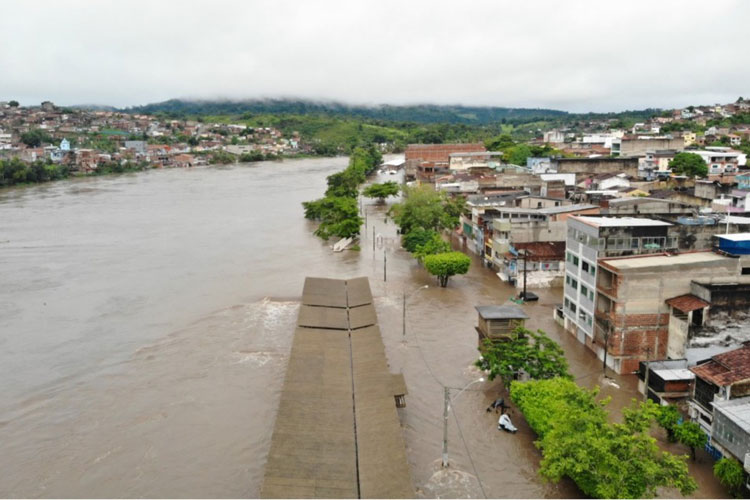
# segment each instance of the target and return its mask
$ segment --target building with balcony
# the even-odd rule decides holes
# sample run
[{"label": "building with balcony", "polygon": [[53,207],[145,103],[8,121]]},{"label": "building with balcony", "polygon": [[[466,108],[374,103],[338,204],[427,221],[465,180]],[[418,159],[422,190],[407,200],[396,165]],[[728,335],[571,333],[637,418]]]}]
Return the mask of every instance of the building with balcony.
[{"label": "building with balcony", "polygon": [[746,473],[750,473],[750,396],[735,399],[720,401],[714,401],[712,405],[714,410],[710,434],[710,444],[725,457],[733,457],[742,464]]},{"label": "building with balcony", "polygon": [[659,220],[627,217],[618,218],[583,216],[575,216],[567,218],[567,228],[564,294],[563,307],[565,328],[576,336],[581,343],[591,344],[594,333],[594,315],[596,299],[596,272],[599,258],[662,252],[668,249],[678,249],[678,237],[668,235],[668,228],[673,224]]}]

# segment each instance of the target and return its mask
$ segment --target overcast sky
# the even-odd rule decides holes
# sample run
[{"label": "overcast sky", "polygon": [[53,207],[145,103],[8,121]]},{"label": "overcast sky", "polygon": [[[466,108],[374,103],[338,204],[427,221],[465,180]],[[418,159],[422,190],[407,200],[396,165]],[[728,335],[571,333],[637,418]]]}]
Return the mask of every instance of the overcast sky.
[{"label": "overcast sky", "polygon": [[301,97],[367,104],[401,104],[422,103],[541,107],[577,111],[614,111],[650,107],[666,108],[734,101],[739,95],[750,96],[750,67],[747,50],[750,27],[750,1],[737,0],[507,1],[287,1],[23,1],[3,1],[0,13],[0,100],[18,99],[25,106],[49,100],[61,105],[92,103],[121,106],[144,104],[178,97],[223,98]]}]

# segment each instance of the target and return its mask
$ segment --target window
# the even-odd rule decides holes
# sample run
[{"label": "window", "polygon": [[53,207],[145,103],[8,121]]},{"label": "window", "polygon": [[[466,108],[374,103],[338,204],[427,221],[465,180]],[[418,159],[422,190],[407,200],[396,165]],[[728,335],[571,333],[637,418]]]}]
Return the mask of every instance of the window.
[{"label": "window", "polygon": [[569,275],[566,275],[566,281],[565,279],[566,285],[570,285],[571,283],[571,279]]},{"label": "window", "polygon": [[589,272],[589,265],[586,261],[582,261],[581,267],[582,271],[587,272]]},{"label": "window", "polygon": [[571,262],[572,260],[572,254],[570,252],[566,252],[566,260],[567,262]]},{"label": "window", "polygon": [[568,298],[564,298],[564,306],[565,308],[569,308],[570,304],[570,302]]},{"label": "window", "polygon": [[577,256],[573,256],[573,265],[577,267],[579,263],[579,258]]},{"label": "window", "polygon": [[577,309],[576,304],[571,302],[570,305],[570,309],[572,313],[575,313]]},{"label": "window", "polygon": [[585,285],[581,284],[581,293],[584,297],[588,297],[588,289]]},{"label": "window", "polygon": [[575,279],[571,278],[571,287],[575,290],[579,289],[578,288],[578,281]]},{"label": "window", "polygon": [[594,299],[594,292],[593,290],[589,290],[589,298],[593,303]]}]

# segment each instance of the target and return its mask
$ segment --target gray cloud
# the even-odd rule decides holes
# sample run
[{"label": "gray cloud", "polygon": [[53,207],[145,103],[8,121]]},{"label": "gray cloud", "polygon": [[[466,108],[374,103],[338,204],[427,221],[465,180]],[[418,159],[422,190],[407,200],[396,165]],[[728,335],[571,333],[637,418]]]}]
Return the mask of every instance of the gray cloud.
[{"label": "gray cloud", "polygon": [[711,1],[527,1],[523,2],[389,1],[354,2],[350,1],[200,1],[168,2],[111,0],[26,2],[4,2],[0,23],[0,100],[15,98],[28,105],[48,99],[60,104],[96,103],[134,106],[175,97],[242,98],[289,96],[338,100],[354,103],[425,103],[544,107],[580,111],[610,111],[649,107],[672,107],[730,101],[746,92],[750,74],[743,48],[750,3],[741,0]]}]

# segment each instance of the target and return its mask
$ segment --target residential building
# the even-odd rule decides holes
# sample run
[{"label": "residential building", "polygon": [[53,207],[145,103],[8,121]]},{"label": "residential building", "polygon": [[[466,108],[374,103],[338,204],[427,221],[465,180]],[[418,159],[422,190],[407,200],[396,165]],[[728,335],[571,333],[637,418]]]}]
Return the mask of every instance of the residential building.
[{"label": "residential building", "polygon": [[641,159],[639,165],[639,176],[648,180],[653,180],[659,178],[667,178],[671,172],[669,164],[677,153],[677,150],[649,150]]},{"label": "residential building", "polygon": [[482,143],[458,143],[454,144],[411,144],[406,148],[405,155],[405,176],[412,179],[416,178],[418,173],[422,175],[420,179],[431,182],[437,170],[448,170],[450,159],[450,154],[455,153],[486,152],[486,149]]},{"label": "residential building", "polygon": [[691,151],[691,153],[698,154],[704,161],[708,167],[708,174],[728,174],[737,173],[740,162],[740,152],[730,151],[726,148],[710,149],[700,150]]},{"label": "residential building", "polygon": [[[562,286],[564,275],[565,241],[549,241],[547,242],[537,242],[515,243],[509,245],[509,250],[503,257],[503,263],[497,276],[514,284],[518,289],[527,286],[531,288]],[[493,256],[493,262],[498,261],[497,257]]]},{"label": "residential building", "polygon": [[739,260],[708,251],[699,251],[680,254],[641,255],[628,257],[601,259],[597,268],[596,293],[595,331],[592,339],[586,339],[586,345],[603,357],[607,352],[607,364],[618,373],[631,373],[638,369],[638,362],[645,360],[684,357],[687,335],[684,329],[670,328],[670,317],[675,316],[686,324],[693,324],[687,314],[696,310],[701,310],[698,323],[702,324],[705,309],[710,304],[691,294],[691,283],[695,280],[740,276]]},{"label": "residential building", "polygon": [[594,335],[594,314],[597,295],[596,276],[598,261],[602,257],[654,253],[670,249],[678,249],[677,237],[668,237],[668,228],[673,224],[653,219],[626,217],[615,218],[607,217],[575,216],[567,219],[567,228],[565,276],[563,313],[565,317],[564,323],[565,329],[574,334],[580,343],[592,344]]},{"label": "residential building", "polygon": [[487,152],[469,152],[453,153],[449,154],[449,169],[453,172],[493,171],[499,167],[501,162],[502,152]]},{"label": "residential building", "polygon": [[684,137],[661,136],[652,136],[625,136],[620,140],[615,139],[612,143],[612,156],[633,157],[637,157],[645,155],[648,151],[663,150],[670,150],[683,151],[685,148],[685,141]]},{"label": "residential building", "polygon": [[750,395],[750,344],[746,343],[739,348],[713,356],[709,359],[701,361],[690,369],[696,376],[693,396],[689,402],[689,412],[692,419],[698,422],[707,434],[711,435],[712,427],[716,405],[722,401],[736,400]]},{"label": "residential building", "polygon": [[613,173],[617,174],[622,173],[634,178],[638,176],[638,158],[620,158],[599,157],[595,158],[552,158],[550,163],[552,170],[558,173],[571,173],[587,175],[595,175],[607,173]]},{"label": "residential building", "polygon": [[741,463],[746,473],[750,472],[750,396],[726,400],[718,400],[713,402],[713,416],[710,434],[710,445],[716,449],[722,456],[733,458]]},{"label": "residential building", "polygon": [[692,395],[695,378],[695,374],[687,369],[688,359],[666,359],[640,362],[637,375],[639,380],[638,385],[638,391],[642,394],[647,395],[649,399],[660,405],[672,404]]}]

